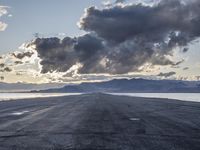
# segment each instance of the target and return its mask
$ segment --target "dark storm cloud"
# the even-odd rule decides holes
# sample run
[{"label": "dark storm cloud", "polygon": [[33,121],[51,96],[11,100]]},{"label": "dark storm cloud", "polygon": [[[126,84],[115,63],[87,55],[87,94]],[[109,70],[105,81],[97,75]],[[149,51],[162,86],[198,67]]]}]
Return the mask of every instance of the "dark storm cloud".
[{"label": "dark storm cloud", "polygon": [[38,38],[31,44],[34,44],[38,53],[38,56],[41,58],[42,72],[43,73],[51,72],[56,71],[60,72],[68,70],[76,61],[76,57],[74,53],[73,46],[75,41],[74,40],[74,39],[67,37],[62,40],[59,39],[55,37],[51,38]]},{"label": "dark storm cloud", "polygon": [[162,72],[160,73],[156,76],[165,77],[166,78],[172,76],[176,74],[176,72],[173,72],[163,73]]},{"label": "dark storm cloud", "polygon": [[89,34],[87,34],[83,36],[77,38],[77,41],[74,47],[75,51],[79,54],[80,60],[80,61],[84,61],[91,58],[92,57],[97,53],[98,53],[99,50],[103,49],[102,41],[96,37]]},{"label": "dark storm cloud", "polygon": [[91,31],[97,33],[101,37],[114,42],[122,42],[128,39],[136,38],[148,40],[149,42],[158,43],[164,43],[168,35],[171,38],[167,44],[170,48],[176,45],[186,46],[185,45],[189,44],[187,43],[200,35],[200,31],[199,27],[200,23],[200,1],[196,0],[186,4],[182,4],[180,0],[162,0],[159,4],[152,6],[144,6],[141,4],[135,5],[135,4],[122,7],[123,6],[115,6],[111,8],[103,9],[98,9],[94,7],[87,8],[87,15],[80,21],[81,28],[87,31]]},{"label": "dark storm cloud", "polygon": [[16,54],[14,53],[12,54],[15,58],[19,59],[23,59],[25,57],[30,57],[35,53],[31,52],[22,52],[24,53],[20,53]]},{"label": "dark storm cloud", "polygon": [[77,41],[74,47],[74,49],[76,53],[78,58],[78,62],[79,62],[83,65],[82,68],[80,68],[79,72],[82,73],[86,73],[84,74],[91,73],[100,73],[105,72],[103,68],[99,64],[102,58],[105,54],[105,51],[103,41],[99,38],[94,35],[87,34],[83,36],[77,38]]},{"label": "dark storm cloud", "polygon": [[[145,6],[141,4],[136,5],[116,6],[110,8],[102,9],[98,9],[94,7],[88,8],[85,16],[81,19],[80,24],[81,28],[85,30],[90,32],[94,32],[100,37],[101,37],[111,45],[116,47],[120,47],[125,44],[128,49],[128,55],[126,55],[127,51],[122,48],[116,52],[121,55],[116,56],[114,61],[121,58],[121,66],[119,66],[120,63],[116,62],[115,67],[117,63],[118,64],[116,69],[120,72],[121,68],[123,73],[136,70],[136,68],[142,65],[146,62],[149,62],[155,65],[179,65],[183,61],[173,62],[167,58],[166,55],[172,55],[172,49],[178,46],[183,47],[187,46],[190,42],[200,36],[200,32],[199,28],[200,24],[200,1],[193,1],[190,3],[182,3],[182,1],[176,0],[164,0],[156,5],[152,6]],[[122,66],[126,66],[123,69]]]},{"label": "dark storm cloud", "polygon": [[[97,57],[95,60],[94,57],[95,55],[99,56],[97,54],[100,49],[103,49],[102,41],[98,38],[92,35],[88,34],[84,35],[77,38],[73,38],[67,37],[62,40],[59,39],[55,37],[56,38],[38,38],[30,45],[34,44],[38,53],[38,55],[41,59],[42,71],[42,73],[53,72],[53,71],[64,72],[68,70],[74,65],[77,63],[82,63],[84,67],[85,66],[92,65],[91,62],[95,63],[97,61]],[[90,63],[87,65],[85,64]],[[84,69],[83,72],[85,72]]]},{"label": "dark storm cloud", "polygon": [[82,36],[73,38],[67,37],[65,39],[61,40],[57,38],[37,38],[33,43],[36,47],[38,55],[41,59],[42,73],[53,72],[51,71],[65,72],[75,64],[78,63],[82,64],[82,68],[79,68],[79,73],[85,74],[92,73],[99,73],[122,74],[130,72],[138,71],[140,67],[147,63],[154,65],[160,65],[164,66],[166,65],[177,66],[184,61],[171,61],[168,56],[173,56],[173,49],[176,47],[186,48],[189,43],[200,36],[200,1],[194,0],[188,3],[177,0],[163,0],[160,2],[152,6],[148,6],[140,4],[122,5],[124,6],[114,5],[108,8],[100,9],[93,7],[88,8],[85,15],[80,22],[80,28],[90,33]]}]

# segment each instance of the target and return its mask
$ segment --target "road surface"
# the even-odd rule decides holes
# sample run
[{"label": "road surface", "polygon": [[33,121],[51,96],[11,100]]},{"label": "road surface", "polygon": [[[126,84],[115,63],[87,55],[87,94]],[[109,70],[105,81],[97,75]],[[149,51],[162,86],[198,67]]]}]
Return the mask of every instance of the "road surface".
[{"label": "road surface", "polygon": [[58,97],[23,100],[6,101],[0,103],[0,150],[200,150],[200,103],[163,99],[138,98],[134,97],[119,96],[115,96],[97,93],[98,94],[88,94],[76,96]]}]

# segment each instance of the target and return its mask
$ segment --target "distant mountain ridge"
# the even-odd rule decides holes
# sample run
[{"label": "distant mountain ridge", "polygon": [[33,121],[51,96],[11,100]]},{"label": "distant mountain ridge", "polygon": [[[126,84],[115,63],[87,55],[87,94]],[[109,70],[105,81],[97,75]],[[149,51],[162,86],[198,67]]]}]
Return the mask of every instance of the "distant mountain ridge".
[{"label": "distant mountain ridge", "polygon": [[108,81],[100,82],[87,83],[83,83],[76,85],[67,85],[62,88],[53,89],[38,91],[41,92],[57,92],[61,93],[64,92],[71,93],[100,92],[112,92],[121,93],[130,92],[145,93],[145,92],[154,93],[200,93],[200,82],[198,81],[191,81],[171,80],[150,80],[144,79],[138,78],[140,79],[116,79]]},{"label": "distant mountain ridge", "polygon": [[50,88],[61,88],[65,85],[64,84],[50,83],[42,84],[38,84],[22,83],[8,83],[0,82],[0,92],[29,92],[35,90],[46,90]]}]

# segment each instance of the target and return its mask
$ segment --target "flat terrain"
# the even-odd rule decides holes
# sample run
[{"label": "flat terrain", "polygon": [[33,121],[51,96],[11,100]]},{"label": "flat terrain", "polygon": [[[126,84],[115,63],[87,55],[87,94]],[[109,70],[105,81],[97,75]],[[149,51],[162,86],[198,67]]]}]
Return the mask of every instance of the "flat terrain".
[{"label": "flat terrain", "polygon": [[159,99],[141,98],[121,96],[116,96],[101,94],[90,94],[75,96],[60,97],[10,101],[4,102],[0,102],[0,150],[69,150],[135,150],[200,150],[200,103],[179,101],[164,99]]}]

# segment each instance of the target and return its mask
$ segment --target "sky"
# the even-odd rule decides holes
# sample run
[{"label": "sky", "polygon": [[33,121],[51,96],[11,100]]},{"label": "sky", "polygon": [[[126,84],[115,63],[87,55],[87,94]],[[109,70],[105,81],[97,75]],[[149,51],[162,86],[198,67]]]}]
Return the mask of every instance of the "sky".
[{"label": "sky", "polygon": [[0,78],[1,82],[12,83],[35,83],[39,84],[48,83],[73,83],[102,81],[117,78],[131,78],[138,77],[152,79],[196,80],[200,80],[200,62],[199,58],[200,36],[200,4],[199,0],[109,0],[61,0],[57,1],[53,0],[0,0]]}]

